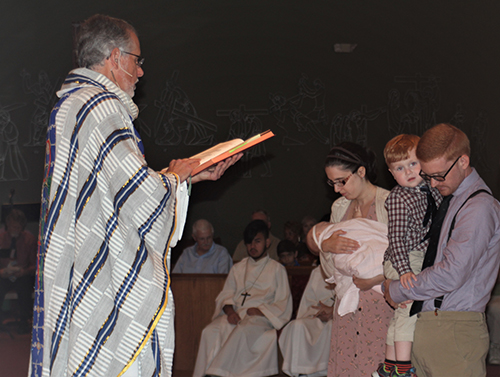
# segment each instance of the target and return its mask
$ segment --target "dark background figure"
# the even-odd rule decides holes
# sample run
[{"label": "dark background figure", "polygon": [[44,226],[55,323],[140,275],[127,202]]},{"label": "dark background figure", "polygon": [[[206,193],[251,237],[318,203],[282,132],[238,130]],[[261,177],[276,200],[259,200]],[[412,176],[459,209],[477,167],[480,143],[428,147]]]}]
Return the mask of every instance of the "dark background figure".
[{"label": "dark background figure", "polygon": [[32,309],[32,296],[36,263],[36,237],[31,233],[25,229],[27,222],[26,217],[22,211],[13,208],[6,219],[5,228],[0,231],[0,307],[2,307],[5,295],[10,291],[14,291],[18,294],[19,310],[19,317],[20,321],[18,329],[18,333],[28,333],[30,329],[29,321],[31,317]]}]

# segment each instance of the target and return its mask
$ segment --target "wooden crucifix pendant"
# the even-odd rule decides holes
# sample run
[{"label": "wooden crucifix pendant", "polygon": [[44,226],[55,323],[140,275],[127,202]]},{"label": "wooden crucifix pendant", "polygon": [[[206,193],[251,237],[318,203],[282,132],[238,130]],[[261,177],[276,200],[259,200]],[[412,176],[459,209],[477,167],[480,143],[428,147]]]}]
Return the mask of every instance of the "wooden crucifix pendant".
[{"label": "wooden crucifix pendant", "polygon": [[243,296],[244,296],[242,304],[243,307],[245,302],[245,301],[248,296],[252,296],[248,293],[246,292],[241,294]]}]

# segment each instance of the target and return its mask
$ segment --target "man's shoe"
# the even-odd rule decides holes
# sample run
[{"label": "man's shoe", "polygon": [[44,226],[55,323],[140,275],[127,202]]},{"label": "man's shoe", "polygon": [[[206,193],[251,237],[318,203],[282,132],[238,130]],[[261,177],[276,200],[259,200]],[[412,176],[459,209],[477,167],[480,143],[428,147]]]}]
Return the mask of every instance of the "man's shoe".
[{"label": "man's shoe", "polygon": [[397,370],[397,365],[394,370],[392,372],[390,376],[391,377],[417,377],[416,373],[416,369],[413,367],[409,369],[406,373],[400,374],[399,374]]},{"label": "man's shoe", "polygon": [[376,371],[372,373],[372,377],[391,377],[392,371],[393,370],[386,371],[384,367],[384,363],[380,363],[379,366]]}]

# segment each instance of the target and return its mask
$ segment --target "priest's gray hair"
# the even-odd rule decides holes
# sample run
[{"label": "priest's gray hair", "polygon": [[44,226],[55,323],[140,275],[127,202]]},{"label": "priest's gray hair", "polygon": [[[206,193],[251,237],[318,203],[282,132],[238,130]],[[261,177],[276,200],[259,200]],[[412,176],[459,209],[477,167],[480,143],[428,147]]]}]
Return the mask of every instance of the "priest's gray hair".
[{"label": "priest's gray hair", "polygon": [[130,32],[137,34],[134,28],[130,24],[123,20],[103,15],[96,14],[85,21],[81,24],[77,39],[76,52],[79,67],[83,67],[91,69],[98,65],[103,65],[105,59],[109,58],[113,49],[118,48],[123,51],[127,51],[131,44]]}]

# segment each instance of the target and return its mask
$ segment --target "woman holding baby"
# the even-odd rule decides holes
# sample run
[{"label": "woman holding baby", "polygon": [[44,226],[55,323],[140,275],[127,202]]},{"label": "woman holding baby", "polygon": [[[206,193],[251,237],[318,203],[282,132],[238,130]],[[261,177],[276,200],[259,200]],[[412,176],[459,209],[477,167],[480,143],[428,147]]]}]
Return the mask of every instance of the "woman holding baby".
[{"label": "woman holding baby", "polygon": [[[337,312],[338,301],[336,305],[332,331],[328,377],[347,376],[370,376],[372,371],[376,369],[380,360],[384,360],[386,331],[393,313],[380,291],[380,284],[384,279],[381,264],[380,273],[366,279],[353,277],[353,283],[359,290],[359,303],[354,311],[341,316]],[[384,204],[389,192],[375,185],[376,179],[376,159],[373,152],[357,144],[345,142],[335,147],[329,152],[325,164],[325,171],[328,178],[328,183],[341,197],[334,202],[331,208],[330,223],[336,223],[357,218],[363,218],[387,224],[388,218]],[[353,239],[346,237],[344,230],[335,230],[333,234],[321,242],[321,255],[323,267],[331,263],[335,254],[350,254],[358,250],[360,244]]]}]

